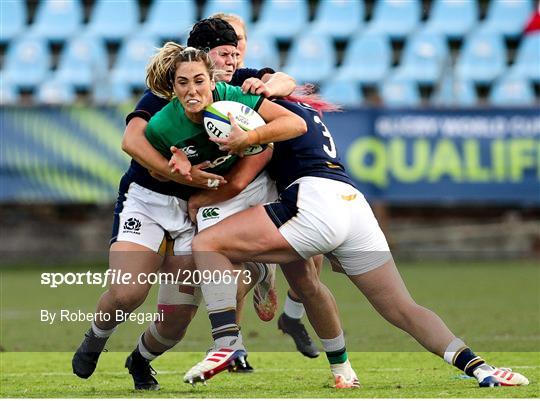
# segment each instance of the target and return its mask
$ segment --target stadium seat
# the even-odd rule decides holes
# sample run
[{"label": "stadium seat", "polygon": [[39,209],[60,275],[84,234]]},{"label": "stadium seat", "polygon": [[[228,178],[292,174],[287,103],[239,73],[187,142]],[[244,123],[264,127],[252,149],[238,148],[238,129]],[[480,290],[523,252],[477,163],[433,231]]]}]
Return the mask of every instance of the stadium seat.
[{"label": "stadium seat", "polygon": [[534,93],[531,85],[527,80],[519,77],[505,76],[493,84],[489,97],[489,100],[491,104],[499,106],[523,106],[534,105],[535,101]]},{"label": "stadium seat", "polygon": [[257,33],[249,36],[248,50],[243,61],[246,67],[260,69],[266,67],[270,67],[277,71],[279,68],[279,64],[280,58],[278,49],[274,39]]},{"label": "stadium seat", "polygon": [[414,81],[421,84],[432,85],[439,80],[443,67],[450,62],[448,48],[443,36],[426,32],[419,32],[408,39],[403,52],[401,64],[395,71],[396,78]]},{"label": "stadium seat", "polygon": [[19,100],[19,94],[15,87],[10,83],[3,79],[0,82],[0,105],[11,105],[16,104]]},{"label": "stadium seat", "polygon": [[425,26],[427,31],[444,35],[451,39],[460,39],[468,33],[475,25],[478,19],[478,7],[477,0],[436,0],[433,6],[428,20]]},{"label": "stadium seat", "polygon": [[39,86],[36,96],[37,103],[45,104],[69,104],[73,103],[76,99],[76,94],[73,86],[61,81],[51,79],[47,80]]},{"label": "stadium seat", "polygon": [[412,81],[400,80],[393,78],[388,78],[382,85],[380,89],[380,93],[383,100],[383,104],[387,106],[414,106],[419,105],[421,100],[419,91],[417,85]]},{"label": "stadium seat", "polygon": [[505,70],[506,62],[506,51],[501,36],[493,33],[483,32],[476,32],[469,35],[466,39],[457,61],[456,68],[456,72],[460,79],[471,80],[475,83],[484,84],[489,84],[501,74]]},{"label": "stadium seat", "polygon": [[97,104],[118,104],[133,101],[133,95],[129,85],[123,82],[115,82],[113,81],[108,84],[102,83],[96,84],[93,89],[92,94],[93,101]]},{"label": "stadium seat", "polygon": [[289,0],[266,0],[262,5],[258,22],[254,27],[254,31],[276,39],[282,41],[290,41],[298,34],[307,28],[308,14],[308,8],[307,1]]},{"label": "stadium seat", "polygon": [[329,35],[335,39],[342,40],[346,40],[363,25],[364,11],[364,3],[356,0],[321,0],[317,9],[314,21],[311,26],[313,32]]},{"label": "stadium seat", "polygon": [[10,42],[5,58],[5,65],[3,73],[5,79],[12,84],[19,88],[32,89],[44,80],[49,71],[50,63],[50,54],[47,44],[44,39],[28,35]]},{"label": "stadium seat", "polygon": [[62,42],[76,34],[82,28],[83,14],[82,6],[79,0],[47,0],[39,4],[31,31],[35,35],[41,36],[46,39],[55,42]]},{"label": "stadium seat", "polygon": [[285,72],[294,77],[300,83],[304,83],[308,82],[315,83],[320,82],[329,77],[334,70],[336,59],[335,49],[331,40],[328,36],[306,32],[294,41],[288,55],[286,64],[283,68]]},{"label": "stadium seat", "polygon": [[486,19],[483,25],[484,30],[495,32],[507,37],[517,37],[522,33],[526,22],[533,10],[532,0],[492,0],[489,6]]},{"label": "stadium seat", "polygon": [[516,55],[515,61],[509,71],[509,75],[516,75],[531,80],[536,83],[540,83],[540,32],[525,35],[522,39]]},{"label": "stadium seat", "polygon": [[197,8],[194,0],[177,1],[163,0],[155,0],[152,4],[145,22],[143,28],[144,33],[163,39],[169,39],[178,38],[180,42],[184,43],[188,35],[190,30],[196,19]]},{"label": "stadium seat", "polygon": [[321,97],[326,100],[335,104],[347,107],[356,106],[360,105],[363,101],[363,97],[360,89],[355,82],[342,80],[332,80],[324,83],[322,86],[320,92]]},{"label": "stadium seat", "polygon": [[13,39],[23,31],[26,27],[26,22],[27,14],[26,3],[22,1],[2,1],[0,4],[0,43],[5,43]]},{"label": "stadium seat", "polygon": [[240,17],[248,27],[252,20],[252,8],[251,1],[245,0],[208,0],[205,5],[203,11],[202,18],[208,17],[216,13],[225,13],[234,14]]},{"label": "stadium seat", "polygon": [[88,33],[102,38],[108,41],[112,41],[116,42],[120,41],[133,32],[139,27],[139,8],[137,0],[118,0],[114,1],[104,0],[97,0],[94,6],[88,26]]},{"label": "stadium seat", "polygon": [[113,82],[123,83],[133,87],[141,88],[145,87],[145,76],[146,67],[152,55],[154,54],[159,43],[155,38],[143,35],[132,36],[129,40],[124,41],[118,53],[117,59],[111,71],[110,77]]},{"label": "stadium seat", "polygon": [[355,36],[347,46],[343,62],[336,72],[338,79],[350,80],[363,84],[375,84],[381,81],[387,74],[391,65],[392,51],[390,43],[386,35],[370,34]]},{"label": "stadium seat", "polygon": [[56,72],[55,78],[62,82],[81,88],[88,88],[92,86],[93,82],[102,79],[108,75],[108,58],[105,46],[101,39],[90,36],[81,36],[73,39],[68,42],[62,51],[60,56],[58,68]]},{"label": "stadium seat", "polygon": [[372,33],[387,34],[393,39],[403,39],[415,29],[416,29],[420,21],[421,15],[421,10],[420,1],[414,0],[380,0],[375,3],[374,17],[367,27],[367,32]]},{"label": "stadium seat", "polygon": [[454,79],[451,74],[447,74],[440,84],[439,88],[434,93],[432,100],[434,104],[444,106],[473,106],[477,105],[478,99],[476,92],[475,86],[471,81],[459,80]]}]

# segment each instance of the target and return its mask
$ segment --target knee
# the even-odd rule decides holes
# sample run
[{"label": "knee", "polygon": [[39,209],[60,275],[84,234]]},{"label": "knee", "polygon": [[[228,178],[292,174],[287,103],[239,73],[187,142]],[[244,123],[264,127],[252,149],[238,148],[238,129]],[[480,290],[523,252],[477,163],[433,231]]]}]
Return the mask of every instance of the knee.
[{"label": "knee", "polygon": [[121,310],[125,312],[130,312],[134,310],[143,303],[148,292],[138,288],[129,289],[125,289],[119,290],[109,290],[109,293],[112,299],[112,303],[115,310]]},{"label": "knee", "polygon": [[302,300],[309,299],[317,296],[317,295],[321,289],[321,284],[318,278],[307,278],[305,277],[298,280],[294,280],[293,282],[290,282],[291,287],[298,297]]}]

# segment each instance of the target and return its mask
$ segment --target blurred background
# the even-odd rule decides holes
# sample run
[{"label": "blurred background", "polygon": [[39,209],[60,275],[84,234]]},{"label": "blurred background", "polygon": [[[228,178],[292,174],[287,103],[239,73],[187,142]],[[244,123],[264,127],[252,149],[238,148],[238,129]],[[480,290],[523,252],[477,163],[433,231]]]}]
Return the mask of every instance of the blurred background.
[{"label": "blurred background", "polygon": [[65,259],[105,260],[119,180],[130,159],[119,149],[125,119],[144,89],[146,63],[156,47],[168,39],[184,43],[193,22],[217,12],[230,12],[243,17],[248,33],[247,67],[259,68],[267,66],[290,73],[300,83],[313,83],[326,99],[344,106],[344,112],[329,114],[326,120],[348,169],[373,206],[396,254],[408,259],[538,259],[540,250],[540,25],[537,2],[528,0],[133,0],[0,0],[0,120],[1,136],[0,179],[0,217],[3,263]]}]

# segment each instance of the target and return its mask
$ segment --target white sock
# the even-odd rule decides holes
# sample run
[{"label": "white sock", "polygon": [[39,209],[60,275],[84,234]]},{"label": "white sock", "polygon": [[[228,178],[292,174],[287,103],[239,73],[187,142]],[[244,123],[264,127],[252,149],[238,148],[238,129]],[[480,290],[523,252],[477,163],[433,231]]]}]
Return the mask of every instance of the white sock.
[{"label": "white sock", "polygon": [[284,311],[284,313],[289,317],[295,319],[301,319],[303,316],[305,312],[304,306],[301,302],[297,302],[291,299],[288,293],[285,300]]},{"label": "white sock", "polygon": [[323,349],[326,352],[333,352],[343,350],[345,347],[345,341],[343,332],[341,332],[336,338],[330,339],[320,339],[321,343],[322,343]]},{"label": "white sock", "polygon": [[448,364],[453,365],[455,354],[468,346],[460,339],[459,338],[455,338],[447,347],[444,353],[444,359]]},{"label": "white sock", "polygon": [[138,350],[141,355],[146,359],[150,361],[154,360],[159,355],[156,355],[149,351],[145,346],[142,339],[144,334],[139,337],[138,346]]},{"label": "white sock", "polygon": [[116,329],[116,327],[113,328],[108,330],[103,330],[96,326],[95,321],[92,321],[91,326],[91,328],[95,336],[101,338],[107,338],[111,336],[112,334]]}]

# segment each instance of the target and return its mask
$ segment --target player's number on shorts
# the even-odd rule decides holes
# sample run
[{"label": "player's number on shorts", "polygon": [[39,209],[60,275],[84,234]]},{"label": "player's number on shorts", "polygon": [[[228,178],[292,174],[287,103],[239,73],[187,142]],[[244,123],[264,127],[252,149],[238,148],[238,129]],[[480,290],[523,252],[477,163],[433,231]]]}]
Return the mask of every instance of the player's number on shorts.
[{"label": "player's number on shorts", "polygon": [[336,158],[337,154],[337,152],[331,133],[330,133],[325,125],[319,117],[320,116],[314,116],[314,121],[322,126],[322,133],[329,141],[329,145],[331,146],[323,145],[323,150],[332,158]]}]

